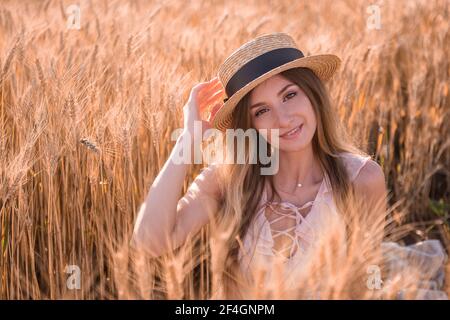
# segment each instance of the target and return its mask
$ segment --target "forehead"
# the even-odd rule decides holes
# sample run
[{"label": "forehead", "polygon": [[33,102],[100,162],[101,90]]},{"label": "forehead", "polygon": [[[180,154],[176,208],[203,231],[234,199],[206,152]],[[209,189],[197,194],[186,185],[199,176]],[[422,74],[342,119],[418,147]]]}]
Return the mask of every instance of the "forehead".
[{"label": "forehead", "polygon": [[289,84],[293,84],[294,83],[278,74],[276,74],[267,79],[263,82],[258,85],[251,91],[250,100],[255,101],[266,96],[276,96],[279,91],[284,87]]}]

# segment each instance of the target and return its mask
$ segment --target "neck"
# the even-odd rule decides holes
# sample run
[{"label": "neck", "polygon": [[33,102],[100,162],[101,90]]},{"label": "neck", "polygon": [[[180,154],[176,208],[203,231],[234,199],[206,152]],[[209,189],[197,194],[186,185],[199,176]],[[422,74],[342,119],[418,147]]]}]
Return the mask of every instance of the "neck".
[{"label": "neck", "polygon": [[319,161],[315,158],[311,143],[307,147],[299,151],[293,152],[286,152],[280,151],[279,164],[279,168],[278,172],[274,177],[274,181],[275,185],[284,190],[293,192],[297,189],[297,185],[301,182],[302,187],[316,184],[322,180],[324,176]]}]

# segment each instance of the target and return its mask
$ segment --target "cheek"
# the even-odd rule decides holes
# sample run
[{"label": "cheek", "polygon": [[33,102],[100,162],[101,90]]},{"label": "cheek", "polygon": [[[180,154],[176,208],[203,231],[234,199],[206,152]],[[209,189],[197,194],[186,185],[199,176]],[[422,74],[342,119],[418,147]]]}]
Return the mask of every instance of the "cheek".
[{"label": "cheek", "polygon": [[306,118],[307,125],[305,129],[304,133],[308,138],[306,139],[312,139],[317,128],[317,122],[316,117],[314,113],[310,114],[309,113],[307,120]]},{"label": "cheek", "polygon": [[269,136],[272,128],[275,128],[272,120],[269,115],[265,115],[256,119],[252,119],[252,127],[258,131],[260,134],[261,132],[261,130],[266,131]]},{"label": "cheek", "polygon": [[314,129],[317,125],[317,119],[315,114],[312,110],[309,116],[309,120],[308,118],[310,126]]},{"label": "cheek", "polygon": [[312,105],[308,102],[305,106],[303,114],[308,125],[311,129],[313,129],[315,128],[317,123],[317,119],[316,114]]}]

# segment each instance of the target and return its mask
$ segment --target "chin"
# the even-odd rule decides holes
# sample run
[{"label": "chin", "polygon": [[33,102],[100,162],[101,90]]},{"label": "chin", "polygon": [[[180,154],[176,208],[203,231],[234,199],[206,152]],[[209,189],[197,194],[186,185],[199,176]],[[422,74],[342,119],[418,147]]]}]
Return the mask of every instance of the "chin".
[{"label": "chin", "polygon": [[307,148],[310,144],[312,142],[306,143],[305,143],[301,141],[293,143],[293,142],[284,143],[280,141],[279,148],[280,151],[287,152],[297,152]]}]

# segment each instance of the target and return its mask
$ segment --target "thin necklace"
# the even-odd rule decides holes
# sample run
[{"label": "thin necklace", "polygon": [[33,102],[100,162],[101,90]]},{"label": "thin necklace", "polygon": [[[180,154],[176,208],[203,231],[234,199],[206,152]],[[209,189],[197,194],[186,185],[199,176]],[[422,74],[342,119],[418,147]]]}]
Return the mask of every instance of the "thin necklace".
[{"label": "thin necklace", "polygon": [[[286,191],[278,187],[277,189],[285,193],[289,194],[294,195],[294,194],[290,192],[286,192]],[[299,183],[297,184],[297,188],[302,187],[302,185],[303,184]]]},{"label": "thin necklace", "polygon": [[[291,195],[295,195],[294,193],[288,192],[278,187],[277,188],[277,189],[283,192]],[[302,184],[302,183],[297,183],[297,188],[304,186]]]},{"label": "thin necklace", "polygon": [[[290,192],[286,192],[286,191],[280,188],[276,188],[279,190],[283,192],[291,195],[295,195],[295,194]],[[303,185],[302,183],[298,182],[297,183],[296,189],[297,188],[302,187]]]}]

